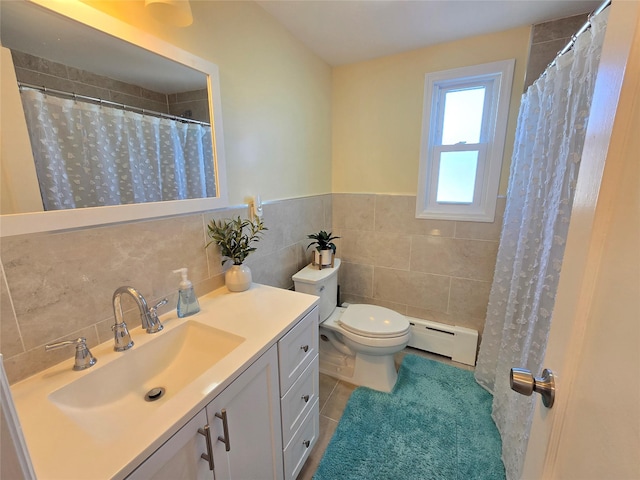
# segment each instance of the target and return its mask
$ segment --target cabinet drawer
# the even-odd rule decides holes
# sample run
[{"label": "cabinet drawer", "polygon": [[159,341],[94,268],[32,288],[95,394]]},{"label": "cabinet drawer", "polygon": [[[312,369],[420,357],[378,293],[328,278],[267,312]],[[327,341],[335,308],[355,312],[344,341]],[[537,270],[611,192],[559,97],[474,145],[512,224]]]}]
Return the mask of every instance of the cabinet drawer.
[{"label": "cabinet drawer", "polygon": [[295,479],[299,473],[315,444],[319,434],[319,402],[317,399],[309,413],[289,444],[284,451],[284,461],[285,479]]},{"label": "cabinet drawer", "polygon": [[283,445],[286,447],[318,398],[319,379],[318,362],[317,355],[281,400],[283,435]]},{"label": "cabinet drawer", "polygon": [[318,306],[311,311],[278,342],[278,349],[280,378],[281,396],[286,393],[300,375],[318,354]]}]

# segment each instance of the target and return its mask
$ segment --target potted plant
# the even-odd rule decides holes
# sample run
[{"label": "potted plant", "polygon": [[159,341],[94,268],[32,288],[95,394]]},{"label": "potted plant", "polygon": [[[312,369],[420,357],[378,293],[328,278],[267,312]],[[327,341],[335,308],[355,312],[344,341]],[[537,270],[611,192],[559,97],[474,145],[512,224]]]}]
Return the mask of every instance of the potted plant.
[{"label": "potted plant", "polygon": [[213,220],[208,224],[208,235],[212,240],[205,246],[207,247],[213,243],[219,246],[223,258],[222,262],[223,266],[230,259],[234,264],[225,272],[225,282],[229,290],[237,292],[246,290],[250,287],[252,280],[251,272],[248,266],[243,264],[247,256],[257,248],[251,245],[259,241],[264,230],[269,230],[264,225],[262,219],[250,220],[242,220],[239,216],[235,219]]},{"label": "potted plant", "polygon": [[332,236],[332,232],[320,231],[319,233],[308,235],[308,238],[314,240],[307,247],[315,246],[313,264],[317,264],[321,267],[329,265],[333,266],[333,257],[336,251],[336,246],[332,241],[341,237],[336,236]]}]

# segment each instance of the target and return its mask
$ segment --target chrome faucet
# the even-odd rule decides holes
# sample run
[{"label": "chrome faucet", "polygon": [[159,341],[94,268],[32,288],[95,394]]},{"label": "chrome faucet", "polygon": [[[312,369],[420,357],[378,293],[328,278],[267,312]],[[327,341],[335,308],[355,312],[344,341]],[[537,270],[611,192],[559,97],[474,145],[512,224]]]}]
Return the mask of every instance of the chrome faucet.
[{"label": "chrome faucet", "polygon": [[121,300],[122,294],[127,293],[134,299],[140,311],[141,322],[147,333],[156,333],[164,328],[157,315],[157,309],[169,301],[165,298],[153,307],[149,308],[145,299],[135,288],[128,286],[121,286],[113,293],[113,304],[115,323],[112,327],[114,334],[114,351],[124,351],[130,348],[134,345],[126,324],[124,321]]}]

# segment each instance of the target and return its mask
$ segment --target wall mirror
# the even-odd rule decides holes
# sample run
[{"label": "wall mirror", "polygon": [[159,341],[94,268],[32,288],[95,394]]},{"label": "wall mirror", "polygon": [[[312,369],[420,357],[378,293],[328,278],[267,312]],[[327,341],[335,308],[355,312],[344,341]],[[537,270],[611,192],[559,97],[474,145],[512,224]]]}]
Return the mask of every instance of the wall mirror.
[{"label": "wall mirror", "polygon": [[[101,204],[106,206],[83,205],[72,202],[59,207],[47,207],[45,196],[37,186],[43,187],[31,158],[3,147],[2,156],[3,214],[0,218],[0,235],[5,236],[90,226],[209,210],[228,206],[219,83],[217,66],[89,6],[79,1],[59,0],[20,0],[0,3],[1,34],[3,50],[3,68],[9,54],[7,49],[21,54],[25,64],[36,63],[41,59],[56,66],[65,65],[78,77],[114,79],[119,83],[140,87],[144,93],[136,93],[143,98],[146,92],[158,92],[175,99],[180,92],[200,92],[201,121],[192,122],[204,126],[209,122],[208,155],[202,175],[214,186],[203,193],[166,200],[127,198],[121,202]],[[43,91],[41,77],[47,73],[33,71],[26,74],[18,72],[18,80],[24,84],[26,89],[44,97],[64,97],[61,92],[74,89],[73,82],[62,81],[59,92]],[[89,89],[88,94],[76,91],[67,92],[67,101],[72,102],[86,98],[94,110],[106,109],[113,104],[131,104],[116,93],[111,92],[109,99]],[[12,118],[24,118],[18,84],[8,85],[3,81],[3,123]],[[13,190],[19,197],[29,190],[27,182],[35,182],[35,199],[6,201]],[[141,116],[158,118],[149,109],[139,108],[135,110],[125,108],[119,110]],[[182,107],[168,105],[166,115],[190,116],[191,110],[171,112]],[[179,175],[165,170],[161,172],[162,182]],[[116,149],[123,140],[119,138],[101,149]],[[5,102],[6,95],[13,95],[17,103]],[[23,145],[30,145],[29,137],[25,129]],[[64,136],[57,128],[53,131],[60,137]],[[163,161],[170,164],[177,156]],[[16,210],[8,204],[18,203]],[[125,176],[115,170],[114,176]]]}]

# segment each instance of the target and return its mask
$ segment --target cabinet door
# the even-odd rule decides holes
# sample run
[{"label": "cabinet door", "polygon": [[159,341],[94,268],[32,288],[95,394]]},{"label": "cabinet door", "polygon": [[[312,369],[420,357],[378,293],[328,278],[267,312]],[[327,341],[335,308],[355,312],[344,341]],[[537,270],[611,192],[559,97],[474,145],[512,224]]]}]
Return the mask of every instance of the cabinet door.
[{"label": "cabinet door", "polygon": [[253,364],[207,406],[206,410],[214,446],[215,480],[235,479],[240,480],[253,480],[282,479],[284,474],[282,456],[281,423],[279,394],[277,348],[274,346]]},{"label": "cabinet door", "polygon": [[171,480],[182,479],[213,480],[213,473],[209,468],[209,463],[200,456],[207,451],[205,437],[197,431],[203,428],[207,422],[205,410],[201,411],[137,468],[127,479],[132,480]]}]

